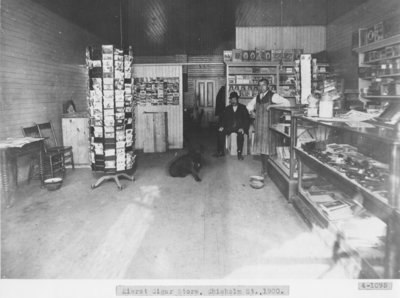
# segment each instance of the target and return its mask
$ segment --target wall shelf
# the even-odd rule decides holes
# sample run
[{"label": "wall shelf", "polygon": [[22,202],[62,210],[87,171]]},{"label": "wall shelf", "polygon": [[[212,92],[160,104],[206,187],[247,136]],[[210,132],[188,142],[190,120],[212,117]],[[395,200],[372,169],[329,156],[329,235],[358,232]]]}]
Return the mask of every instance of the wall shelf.
[{"label": "wall shelf", "polygon": [[373,99],[388,100],[400,100],[400,95],[391,96],[387,95],[361,95],[362,98],[366,99],[370,99],[375,100]]},{"label": "wall shelf", "polygon": [[[375,42],[358,48],[354,49],[359,55],[358,62],[359,60],[358,67],[371,67],[371,64],[378,66],[378,67],[385,64],[386,58],[377,59],[369,62],[365,62],[365,56],[371,51],[381,49],[399,44],[400,44],[400,34],[384,39]],[[363,93],[369,93],[371,84],[373,79],[378,79],[393,78],[395,79],[400,77],[400,73],[389,74],[379,75],[375,77],[371,77],[371,73],[366,73],[367,77],[359,77],[358,82],[358,90],[368,90]],[[364,107],[368,105],[368,100],[399,100],[400,95],[391,96],[377,95],[366,95],[360,94],[359,99],[364,102]],[[381,87],[378,84],[377,88]],[[394,56],[389,58],[395,58]]]},{"label": "wall shelf", "polygon": [[400,34],[390,37],[386,38],[379,41],[374,42],[361,47],[355,48],[352,50],[359,53],[362,53],[378,49],[388,46],[398,43],[400,43]]},{"label": "wall shelf", "polygon": [[[249,67],[275,67],[279,66],[279,62],[262,61],[240,61],[236,62],[226,61],[225,64],[230,67],[236,67],[234,66],[244,67],[242,66]],[[293,62],[284,62],[282,66],[287,67],[293,67]]]},{"label": "wall shelf", "polygon": [[363,63],[367,65],[373,64],[388,60],[400,58],[400,55],[397,55],[395,56],[382,58],[374,60],[368,61],[364,61]]},{"label": "wall shelf", "polygon": [[[281,69],[279,62],[249,61],[234,62],[226,61],[226,84],[227,88],[226,97],[226,105],[229,105],[229,94],[234,91],[236,91],[242,99],[253,98],[258,95],[258,83],[248,84],[237,83],[237,76],[246,76],[250,82],[257,82],[262,78],[267,78],[269,81],[269,86],[275,87],[272,90],[284,97],[291,99],[296,98],[293,96],[285,96],[279,93],[280,90],[280,86],[296,87],[294,84],[280,84],[279,81],[280,76],[287,75],[294,76],[296,73],[287,73],[285,69]],[[285,67],[290,67],[294,68],[294,62],[284,62],[282,66]],[[251,96],[242,96],[242,94],[251,94]],[[243,86],[246,90],[241,90]]]}]

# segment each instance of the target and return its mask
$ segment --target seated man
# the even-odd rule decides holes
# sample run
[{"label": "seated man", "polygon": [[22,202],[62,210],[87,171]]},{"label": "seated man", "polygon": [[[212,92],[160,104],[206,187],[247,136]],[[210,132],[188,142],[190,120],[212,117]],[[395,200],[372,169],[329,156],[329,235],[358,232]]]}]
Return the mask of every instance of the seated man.
[{"label": "seated man", "polygon": [[230,105],[226,107],[224,111],[221,115],[218,132],[217,141],[217,156],[224,156],[225,138],[228,135],[232,133],[237,133],[237,152],[239,160],[243,160],[242,152],[244,140],[244,134],[248,134],[250,119],[248,111],[245,105],[239,103],[239,97],[236,92],[232,92],[229,97],[230,99]]}]

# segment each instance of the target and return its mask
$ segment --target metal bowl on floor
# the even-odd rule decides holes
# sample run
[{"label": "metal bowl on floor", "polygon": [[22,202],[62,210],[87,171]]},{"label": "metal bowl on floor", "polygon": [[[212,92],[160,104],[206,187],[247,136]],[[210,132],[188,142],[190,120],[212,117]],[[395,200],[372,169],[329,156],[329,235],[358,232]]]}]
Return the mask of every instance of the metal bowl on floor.
[{"label": "metal bowl on floor", "polygon": [[250,176],[250,181],[257,181],[264,182],[264,178],[263,176],[253,175],[254,176]]},{"label": "metal bowl on floor", "polygon": [[250,186],[255,189],[260,189],[264,187],[264,177],[262,176],[250,176]]},{"label": "metal bowl on floor", "polygon": [[44,182],[45,187],[50,191],[58,190],[61,187],[63,180],[64,179],[57,177],[54,178],[46,179]]}]

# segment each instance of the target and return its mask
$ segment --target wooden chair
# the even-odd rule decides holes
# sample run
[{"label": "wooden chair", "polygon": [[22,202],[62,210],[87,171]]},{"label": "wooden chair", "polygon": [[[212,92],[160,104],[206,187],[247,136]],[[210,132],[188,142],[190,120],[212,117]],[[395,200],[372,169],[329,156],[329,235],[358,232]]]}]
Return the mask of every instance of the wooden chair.
[{"label": "wooden chair", "polygon": [[70,164],[71,165],[73,169],[75,169],[73,155],[72,146],[60,146],[57,141],[57,140],[51,120],[49,122],[38,124],[37,125],[39,132],[40,136],[46,138],[45,141],[45,146],[48,152],[59,152],[63,154],[64,156],[64,164],[66,165]]},{"label": "wooden chair", "polygon": [[[53,178],[57,176],[64,176],[65,171],[64,162],[64,157],[62,153],[58,152],[51,152],[47,151],[45,146],[43,157],[43,164],[44,176]],[[39,173],[35,172],[35,168],[39,163],[37,156],[31,156],[28,175],[28,185],[32,179],[39,178]],[[41,137],[38,129],[37,125],[27,127],[22,127],[22,132],[25,137]]]}]

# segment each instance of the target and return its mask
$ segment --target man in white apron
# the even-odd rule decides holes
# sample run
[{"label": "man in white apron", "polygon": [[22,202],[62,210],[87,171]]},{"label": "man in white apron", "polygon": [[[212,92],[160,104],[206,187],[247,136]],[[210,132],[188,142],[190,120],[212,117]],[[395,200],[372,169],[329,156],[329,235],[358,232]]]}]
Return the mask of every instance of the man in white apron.
[{"label": "man in white apron", "polygon": [[267,163],[269,152],[269,147],[268,140],[269,136],[268,121],[269,123],[268,114],[268,110],[271,105],[290,106],[290,101],[287,99],[269,90],[269,84],[268,80],[263,78],[258,83],[259,94],[255,97],[248,103],[247,108],[249,112],[255,114],[254,148],[253,149],[254,154],[260,154],[261,156],[262,167],[261,174],[265,177],[267,177]]}]

